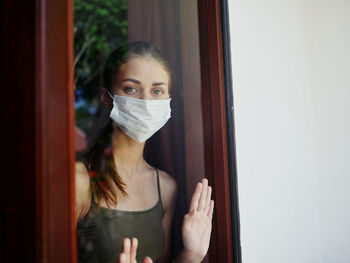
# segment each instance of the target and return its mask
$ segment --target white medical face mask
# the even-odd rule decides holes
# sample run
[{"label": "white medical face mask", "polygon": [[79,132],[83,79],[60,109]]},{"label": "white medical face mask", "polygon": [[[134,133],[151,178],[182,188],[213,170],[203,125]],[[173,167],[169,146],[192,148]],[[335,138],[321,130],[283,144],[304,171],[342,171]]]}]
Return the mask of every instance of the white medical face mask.
[{"label": "white medical face mask", "polygon": [[165,124],[171,116],[171,112],[170,103],[171,99],[149,100],[138,99],[125,96],[114,95],[114,97],[106,90],[113,100],[113,108],[110,114],[110,118],[115,121],[122,131],[137,142],[144,142],[165,125]]}]

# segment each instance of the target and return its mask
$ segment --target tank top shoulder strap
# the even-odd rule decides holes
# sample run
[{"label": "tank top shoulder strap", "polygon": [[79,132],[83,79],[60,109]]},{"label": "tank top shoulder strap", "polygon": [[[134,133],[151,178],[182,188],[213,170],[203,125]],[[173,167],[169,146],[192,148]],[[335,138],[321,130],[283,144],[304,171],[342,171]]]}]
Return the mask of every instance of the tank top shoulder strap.
[{"label": "tank top shoulder strap", "polygon": [[159,199],[160,205],[161,203],[162,210],[164,210],[163,206],[163,202],[162,201],[160,187],[159,176],[159,172],[157,168],[155,168],[156,172],[157,182],[157,186]]}]

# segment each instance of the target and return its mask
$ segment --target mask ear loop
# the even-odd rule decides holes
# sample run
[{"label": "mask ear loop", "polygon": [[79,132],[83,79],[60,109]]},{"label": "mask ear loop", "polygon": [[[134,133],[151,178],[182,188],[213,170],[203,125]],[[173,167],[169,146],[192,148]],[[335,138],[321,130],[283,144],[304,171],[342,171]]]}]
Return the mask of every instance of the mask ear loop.
[{"label": "mask ear loop", "polygon": [[114,98],[110,92],[105,88],[104,89],[108,94],[111,98],[113,101]]}]

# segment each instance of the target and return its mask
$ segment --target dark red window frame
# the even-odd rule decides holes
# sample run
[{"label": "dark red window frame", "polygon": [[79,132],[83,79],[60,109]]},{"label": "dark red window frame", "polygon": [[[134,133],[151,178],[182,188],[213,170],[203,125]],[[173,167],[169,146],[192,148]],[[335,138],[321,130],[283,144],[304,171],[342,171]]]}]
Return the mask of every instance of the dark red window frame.
[{"label": "dark red window frame", "polygon": [[209,262],[233,262],[232,235],[231,202],[228,152],[227,137],[226,98],[224,68],[224,59],[222,37],[221,0],[207,1],[202,1],[198,0],[200,36],[202,91],[203,122],[204,128],[206,176],[213,187],[216,204],[215,215],[213,225],[213,231],[209,254],[210,258]]}]

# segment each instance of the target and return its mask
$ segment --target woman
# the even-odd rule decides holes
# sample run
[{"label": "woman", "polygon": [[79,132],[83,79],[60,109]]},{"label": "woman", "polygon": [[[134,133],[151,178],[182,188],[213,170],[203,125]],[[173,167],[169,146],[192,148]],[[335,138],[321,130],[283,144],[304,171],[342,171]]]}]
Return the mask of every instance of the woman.
[{"label": "woman", "polygon": [[[126,259],[131,261],[136,256],[138,263],[147,256],[158,262],[168,262],[170,251],[170,228],[175,205],[176,189],[176,181],[166,173],[151,166],[143,159],[144,142],[163,126],[170,117],[170,94],[171,76],[168,64],[157,49],[148,43],[136,42],[121,47],[112,53],[107,61],[103,78],[103,87],[101,91],[101,101],[107,107],[111,109],[110,120],[81,162],[76,163],[76,214],[79,262],[117,262],[120,252],[136,251],[135,239],[130,243],[131,251],[121,245],[129,243],[128,238],[136,237],[138,241],[138,251]],[[200,262],[207,253],[210,237],[212,216],[214,204],[211,198],[211,190],[206,179],[197,185],[191,204],[190,211],[184,218],[182,233],[184,248],[175,260],[177,262]],[[121,263],[124,258],[124,252],[120,258]]]}]

